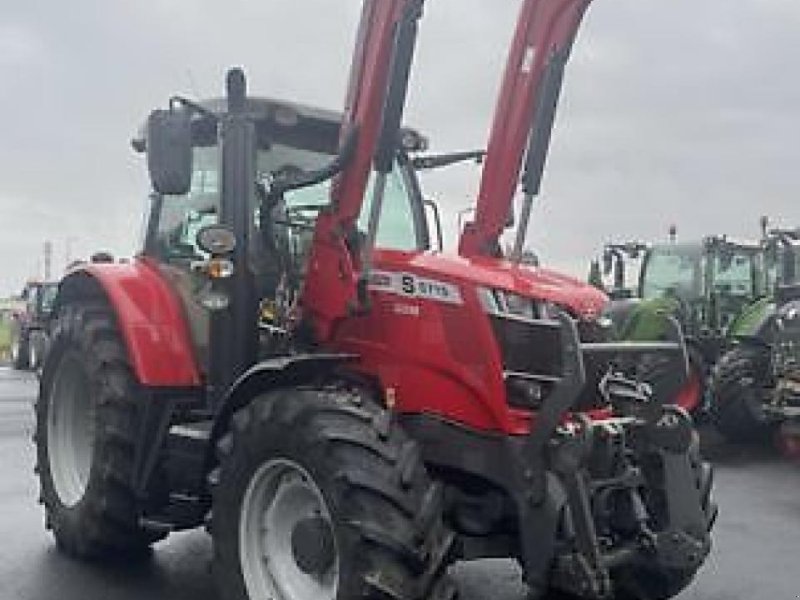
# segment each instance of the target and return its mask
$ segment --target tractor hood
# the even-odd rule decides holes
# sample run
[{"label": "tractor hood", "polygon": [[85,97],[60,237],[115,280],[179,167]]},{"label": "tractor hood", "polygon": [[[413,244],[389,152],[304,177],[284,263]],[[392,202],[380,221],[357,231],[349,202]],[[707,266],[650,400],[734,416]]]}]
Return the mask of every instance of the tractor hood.
[{"label": "tractor hood", "polygon": [[578,279],[549,269],[518,264],[502,259],[482,257],[466,257],[426,253],[422,254],[383,250],[376,252],[376,268],[407,272],[461,286],[480,287],[499,289],[527,297],[556,304],[569,310],[573,315],[586,319],[593,319],[601,314],[608,300],[606,295],[594,287]]}]

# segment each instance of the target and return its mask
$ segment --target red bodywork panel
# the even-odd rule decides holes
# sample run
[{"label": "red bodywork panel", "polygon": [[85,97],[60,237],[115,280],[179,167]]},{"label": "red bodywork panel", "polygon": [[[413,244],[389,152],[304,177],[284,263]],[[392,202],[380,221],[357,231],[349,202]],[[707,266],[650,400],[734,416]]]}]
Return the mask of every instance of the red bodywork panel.
[{"label": "red bodywork panel", "polygon": [[508,60],[487,149],[474,221],[466,225],[459,243],[459,253],[466,256],[492,255],[498,239],[505,227],[519,181],[522,162],[532,127],[540,88],[550,56],[555,52],[571,45],[590,0],[526,0],[522,8]]},{"label": "red bodywork panel", "polygon": [[156,264],[145,258],[137,258],[125,264],[103,263],[83,265],[72,271],[62,283],[62,290],[70,284],[70,280],[83,274],[97,281],[104,291],[117,317],[117,321],[127,347],[129,357],[140,384],[155,387],[192,387],[201,385],[201,381],[183,308],[179,298],[158,268]]},{"label": "red bodywork panel", "polygon": [[[326,343],[338,350],[357,353],[362,357],[360,369],[378,378],[384,390],[389,390],[398,412],[434,414],[479,430],[518,434],[525,433],[530,425],[531,413],[511,408],[507,405],[501,354],[490,322],[477,293],[479,287],[498,288],[541,300],[554,302],[586,318],[596,317],[607,300],[604,294],[580,281],[542,269],[513,265],[504,261],[485,258],[471,259],[383,250],[376,253],[369,313],[344,319]],[[420,285],[447,286],[429,294],[406,293],[398,282],[404,276],[412,276]]]}]

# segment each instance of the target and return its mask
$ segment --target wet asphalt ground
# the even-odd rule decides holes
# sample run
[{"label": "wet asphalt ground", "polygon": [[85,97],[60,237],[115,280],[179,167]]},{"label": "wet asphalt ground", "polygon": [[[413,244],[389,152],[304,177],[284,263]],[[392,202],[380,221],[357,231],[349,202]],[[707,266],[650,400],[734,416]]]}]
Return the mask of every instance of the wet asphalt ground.
[{"label": "wet asphalt ground", "polygon": [[[158,545],[151,559],[132,566],[119,565],[103,568],[71,561],[58,553],[49,534],[44,531],[42,509],[36,502],[38,486],[33,474],[32,407],[38,385],[32,375],[0,367],[0,600],[216,600],[210,569],[211,549],[209,538],[201,531],[177,534]],[[682,600],[800,600],[800,464],[792,464],[769,449],[729,447],[710,434],[706,436],[706,454],[716,464],[716,497],[721,509],[714,537],[715,549],[693,584],[678,597]],[[482,561],[453,568],[464,600],[523,600],[525,594],[517,569],[511,561]]]}]

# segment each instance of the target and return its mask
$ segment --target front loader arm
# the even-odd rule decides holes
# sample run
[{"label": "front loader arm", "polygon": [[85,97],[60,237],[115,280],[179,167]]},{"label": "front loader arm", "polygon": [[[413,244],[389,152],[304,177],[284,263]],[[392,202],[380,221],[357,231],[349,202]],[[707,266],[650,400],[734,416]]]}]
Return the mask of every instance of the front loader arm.
[{"label": "front loader arm", "polygon": [[[356,223],[361,213],[371,172],[375,169],[377,182],[391,170],[397,145],[417,27],[424,0],[365,0],[352,63],[341,136],[342,144],[353,144],[352,155],[333,183],[330,209],[321,214],[316,225],[303,297],[304,310],[318,341],[329,339],[336,321],[364,307],[368,272],[369,254],[373,243],[368,232],[366,239],[356,230]],[[379,216],[380,202],[374,195],[373,200]]]},{"label": "front loader arm", "polygon": [[[525,0],[518,21],[507,64],[488,145],[474,221],[467,224],[460,238],[459,253],[466,256],[499,254],[499,237],[507,225],[524,158],[526,162],[525,192],[531,199],[537,194],[547,152],[561,80],[561,70],[567,58],[583,15],[591,0]],[[552,85],[544,85],[548,78],[553,78]],[[524,221],[519,227],[527,227]]]}]

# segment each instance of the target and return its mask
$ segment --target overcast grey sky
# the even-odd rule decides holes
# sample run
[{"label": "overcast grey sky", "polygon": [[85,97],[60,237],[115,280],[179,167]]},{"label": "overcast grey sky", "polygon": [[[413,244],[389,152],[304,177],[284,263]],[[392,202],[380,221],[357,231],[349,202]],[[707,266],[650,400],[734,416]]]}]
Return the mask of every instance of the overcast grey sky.
[{"label": "overcast grey sky", "polygon": [[[568,72],[541,199],[534,212],[529,241],[547,263],[584,275],[590,257],[606,239],[662,239],[670,223],[677,223],[682,239],[719,231],[745,237],[756,233],[758,216],[765,213],[787,225],[800,225],[800,118],[800,83],[795,62],[800,55],[800,3],[790,0],[595,0],[581,31]],[[253,92],[340,108],[360,5],[359,0],[141,0],[137,2],[26,0],[0,2],[0,295],[18,291],[26,277],[40,273],[43,240],[53,240],[55,269],[61,269],[68,250],[74,258],[103,247],[123,256],[135,250],[147,188],[142,160],[130,150],[129,139],[148,112],[174,93],[205,96],[220,94],[225,69],[236,64],[246,68]],[[407,120],[430,135],[435,150],[481,147],[485,142],[499,79],[520,0],[428,0]],[[455,224],[454,212],[473,203],[478,169],[465,165],[425,179],[427,192],[442,203],[448,223]]]}]

